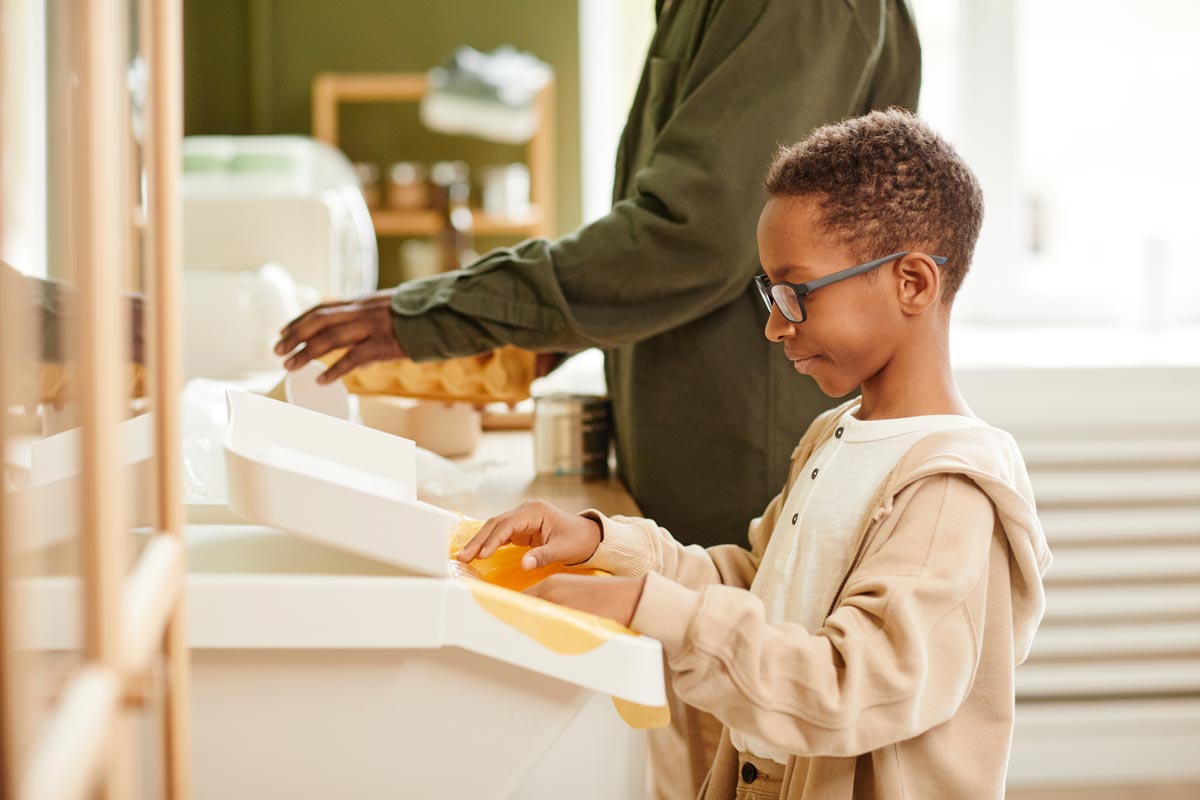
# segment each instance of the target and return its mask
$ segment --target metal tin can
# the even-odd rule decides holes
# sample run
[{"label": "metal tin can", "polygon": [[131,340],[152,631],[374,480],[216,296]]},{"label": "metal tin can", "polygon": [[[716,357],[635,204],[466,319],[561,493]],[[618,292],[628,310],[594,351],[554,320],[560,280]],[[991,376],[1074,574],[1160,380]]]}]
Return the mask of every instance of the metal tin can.
[{"label": "metal tin can", "polygon": [[539,476],[578,480],[602,479],[608,477],[608,459],[611,430],[611,407],[607,397],[583,395],[555,394],[536,398],[533,426],[536,470]]}]

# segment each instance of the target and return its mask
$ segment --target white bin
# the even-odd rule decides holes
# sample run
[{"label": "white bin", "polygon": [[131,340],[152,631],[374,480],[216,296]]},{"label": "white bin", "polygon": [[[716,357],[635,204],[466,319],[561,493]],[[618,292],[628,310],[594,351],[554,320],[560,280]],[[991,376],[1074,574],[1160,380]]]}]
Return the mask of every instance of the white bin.
[{"label": "white bin", "polygon": [[[458,578],[403,577],[384,565],[271,529],[249,525],[189,525],[188,634],[193,653],[192,716],[194,790],[198,800],[234,800],[238,798],[518,798],[522,800],[642,798],[646,795],[645,734],[624,724],[609,695],[617,691],[648,705],[662,704],[661,648],[647,637],[618,637],[582,655],[558,655],[484,611]],[[44,577],[33,582],[34,598],[52,623],[39,631],[37,648],[65,650],[78,643],[75,580]]]},{"label": "white bin", "polygon": [[[341,798],[587,799],[640,798],[646,794],[645,734],[624,724],[611,698],[651,707],[665,706],[661,645],[648,637],[594,630],[549,604],[448,574],[448,541],[460,517],[416,500],[413,443],[261,397],[230,392],[231,425],[226,443],[231,507],[272,527],[236,522],[228,509],[186,528],[188,635],[193,657],[191,713],[195,796],[201,800]],[[49,651],[78,647],[78,583],[72,578],[46,577],[30,581],[31,601],[45,606],[32,646]],[[487,592],[521,605],[501,611],[485,602]],[[560,634],[552,648],[546,630]]]}]

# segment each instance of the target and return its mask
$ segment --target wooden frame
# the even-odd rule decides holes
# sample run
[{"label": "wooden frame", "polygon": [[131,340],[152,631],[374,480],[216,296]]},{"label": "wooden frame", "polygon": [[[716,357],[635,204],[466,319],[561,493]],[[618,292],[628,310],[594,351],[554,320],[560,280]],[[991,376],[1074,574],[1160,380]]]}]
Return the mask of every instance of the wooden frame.
[{"label": "wooden frame", "polygon": [[[524,218],[506,218],[485,213],[478,209],[474,210],[473,233],[483,236],[500,235],[546,237],[552,236],[554,228],[554,197],[553,174],[554,142],[554,84],[552,80],[537,96],[538,125],[525,151],[530,174],[531,214]],[[372,74],[321,73],[314,78],[312,90],[313,136],[337,148],[339,139],[339,106],[344,103],[419,102],[427,90],[426,76],[420,73]],[[372,209],[372,218],[378,236],[435,236],[442,230],[443,221],[435,210]]]},{"label": "wooden frame", "polygon": [[[72,254],[87,254],[87,263],[73,269],[79,287],[80,329],[73,369],[78,369],[81,401],[84,666],[69,681],[41,731],[28,744],[14,702],[18,682],[13,604],[15,576],[11,560],[0,550],[0,649],[0,699],[4,699],[0,737],[0,784],[4,798],[40,798],[131,797],[134,793],[132,712],[161,649],[166,679],[164,728],[166,796],[178,800],[189,797],[188,724],[188,657],[184,627],[185,548],[183,544],[178,395],[182,383],[180,315],[181,209],[178,180],[182,130],[182,0],[138,0],[139,36],[148,52],[151,76],[146,131],[148,193],[146,229],[150,274],[151,319],[147,338],[153,346],[158,514],[156,530],[128,578],[125,574],[123,487],[118,428],[127,399],[125,382],[128,329],[122,291],[135,226],[132,203],[113,203],[111,187],[121,186],[128,155],[123,53],[125,17],[120,0],[87,0],[70,9],[71,36],[79,39],[79,118],[69,156],[78,178],[70,209]],[[5,497],[0,495],[0,541],[7,550],[20,531]],[[0,397],[4,397],[13,372],[11,362],[0,373]],[[4,418],[0,418],[0,445],[7,446]],[[0,89],[12,77],[0,74]]]}]

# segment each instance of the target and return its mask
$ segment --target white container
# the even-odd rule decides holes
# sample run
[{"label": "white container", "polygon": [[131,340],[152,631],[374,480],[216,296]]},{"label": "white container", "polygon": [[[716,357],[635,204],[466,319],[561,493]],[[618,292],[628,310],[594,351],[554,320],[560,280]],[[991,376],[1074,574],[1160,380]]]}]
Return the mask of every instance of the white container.
[{"label": "white container", "polygon": [[589,480],[606,478],[608,474],[608,459],[611,435],[611,405],[606,397],[569,394],[552,394],[535,398],[533,425],[535,453],[535,467],[539,476],[570,480]]},{"label": "white container", "polygon": [[279,370],[280,359],[274,350],[281,328],[320,300],[320,292],[297,284],[289,272],[278,264],[270,263],[251,269],[242,269],[191,267],[183,273],[183,327],[184,365],[187,377],[232,378]]},{"label": "white container", "polygon": [[530,212],[530,174],[528,168],[524,163],[517,162],[510,164],[485,168],[482,174],[482,206],[485,212],[501,217],[520,218],[527,216]]},{"label": "white container", "polygon": [[[185,270],[198,267],[237,270],[256,269],[266,263],[283,264],[298,285],[313,287],[321,297],[349,297],[375,290],[378,276],[378,251],[373,225],[354,167],[344,154],[327,144],[303,136],[189,136],[183,141],[183,255]],[[212,314],[228,316],[228,310],[218,306]]]},{"label": "white container", "polygon": [[450,534],[463,519],[458,515],[416,499],[415,446],[413,442],[303,408],[246,392],[228,391],[229,425],[225,445],[230,508],[245,519],[300,534],[422,575],[447,576]]},{"label": "white container", "polygon": [[[73,428],[64,432],[30,442],[22,459],[28,462],[12,472],[18,479],[11,495],[14,505],[19,507],[27,522],[22,528],[27,534],[15,543],[19,550],[33,550],[51,547],[76,540],[83,523],[81,480],[82,438],[81,428]],[[118,434],[124,475],[120,484],[125,488],[122,511],[130,524],[136,526],[149,524],[154,517],[155,502],[154,419],[152,412],[119,423]]]},{"label": "white container", "polygon": [[[282,797],[297,800],[337,798],[415,798],[637,800],[645,796],[645,736],[619,719],[609,694],[654,706],[664,703],[660,645],[647,637],[618,636],[581,655],[558,655],[482,609],[462,580],[402,576],[390,567],[281,532],[253,525],[188,526],[188,634],[193,656],[191,705],[194,796],[199,800]],[[37,649],[66,650],[78,645],[77,585],[71,577],[34,580],[32,597],[48,624],[38,629]],[[155,775],[142,776],[150,787]]]},{"label": "white container", "polygon": [[357,395],[359,411],[363,424],[374,429],[413,440],[417,446],[448,458],[467,455],[475,451],[482,437],[482,413],[471,404],[421,400],[387,395]]},{"label": "white container", "polygon": [[[649,637],[596,631],[546,602],[448,574],[448,536],[460,516],[415,500],[415,448],[413,442],[260,396],[231,391],[227,459],[231,504],[238,514],[288,527],[299,535],[246,523],[186,525],[188,637],[192,655],[191,723],[194,795],[198,800],[238,798],[414,798],[638,800],[646,795],[645,734],[626,726],[613,707],[613,699],[659,708],[665,704],[661,645]],[[41,577],[21,584],[21,601],[39,609],[29,648],[65,652],[79,648],[79,587],[76,577]],[[147,797],[156,791],[158,776],[147,770],[141,777]],[[148,716],[142,733],[152,740],[157,729]],[[513,605],[497,608],[497,597]]]}]

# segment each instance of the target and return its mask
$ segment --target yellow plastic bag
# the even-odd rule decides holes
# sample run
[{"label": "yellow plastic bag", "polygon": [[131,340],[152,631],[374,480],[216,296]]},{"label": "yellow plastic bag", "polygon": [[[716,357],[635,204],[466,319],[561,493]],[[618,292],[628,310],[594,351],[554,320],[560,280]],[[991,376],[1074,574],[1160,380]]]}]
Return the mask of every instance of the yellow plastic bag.
[{"label": "yellow plastic bag", "polygon": [[[527,571],[521,567],[521,559],[530,548],[508,544],[502,546],[490,557],[463,564],[454,558],[482,527],[482,522],[465,518],[451,536],[449,551],[452,575],[469,580],[469,587],[473,597],[485,611],[559,654],[575,655],[587,652],[602,644],[614,635],[637,635],[633,631],[610,619],[558,605],[520,592],[552,574],[567,573],[601,576],[610,574],[600,570],[568,567],[558,564]],[[670,721],[669,708],[643,706],[614,697],[613,702],[621,718],[633,728],[664,728]]]}]

